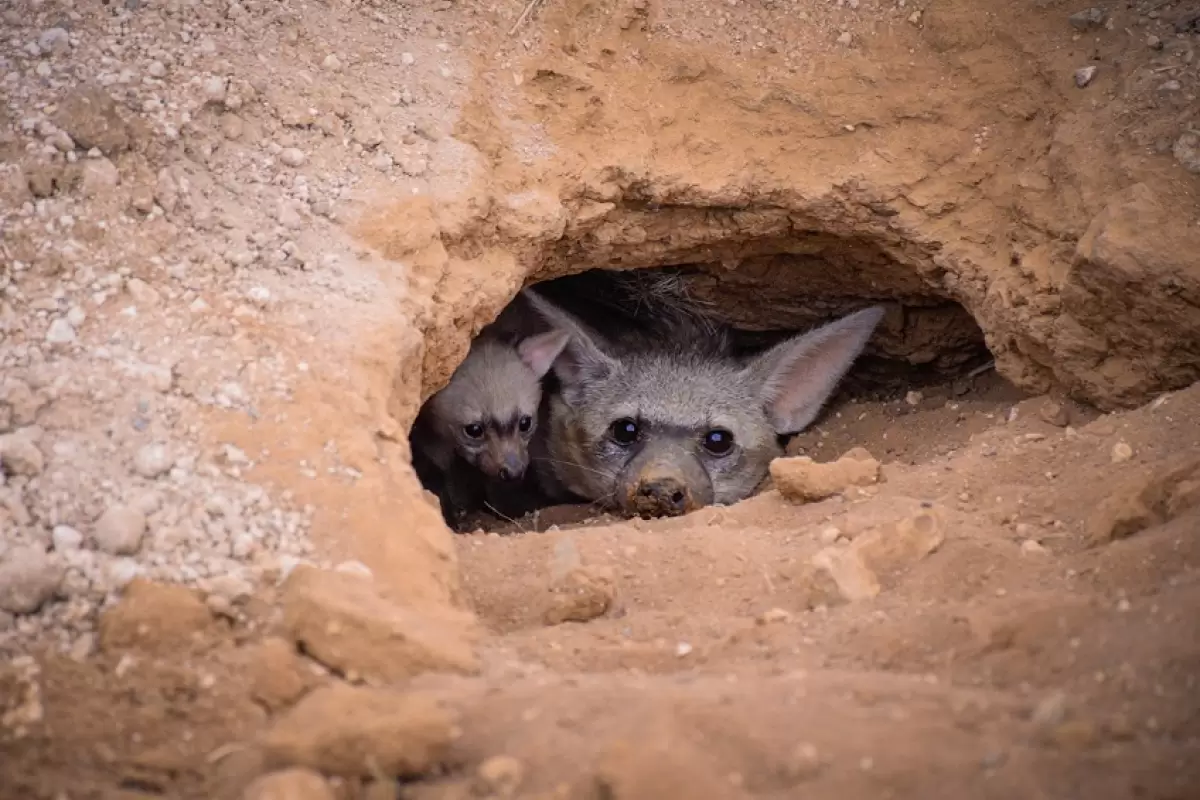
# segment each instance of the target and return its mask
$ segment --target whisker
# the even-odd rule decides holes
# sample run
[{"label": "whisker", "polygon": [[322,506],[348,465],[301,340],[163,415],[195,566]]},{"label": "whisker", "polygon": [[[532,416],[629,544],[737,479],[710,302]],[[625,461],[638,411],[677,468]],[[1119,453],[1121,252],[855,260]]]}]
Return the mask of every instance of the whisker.
[{"label": "whisker", "polygon": [[590,467],[579,463],[566,460],[556,459],[545,457],[535,457],[531,460],[565,465],[588,471],[610,480],[616,478],[616,473]]}]

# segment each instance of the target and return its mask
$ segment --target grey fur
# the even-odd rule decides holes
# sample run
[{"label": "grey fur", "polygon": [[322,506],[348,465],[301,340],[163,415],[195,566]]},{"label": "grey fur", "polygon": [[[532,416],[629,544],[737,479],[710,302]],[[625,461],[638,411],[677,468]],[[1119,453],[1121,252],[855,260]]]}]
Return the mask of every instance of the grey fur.
[{"label": "grey fur", "polygon": [[537,432],[542,395],[541,380],[566,344],[569,333],[553,330],[524,338],[515,346],[492,331],[484,331],[472,344],[466,357],[443,388],[425,402],[414,424],[411,440],[414,464],[423,483],[436,485],[448,523],[467,510],[498,481],[515,486],[524,478],[529,462],[529,444]]},{"label": "grey fur", "polygon": [[[685,324],[672,336],[654,341],[608,338],[528,289],[525,297],[553,326],[571,335],[553,367],[562,388],[547,398],[544,452],[535,453],[535,471],[544,491],[552,497],[574,495],[632,515],[652,516],[680,514],[711,503],[729,504],[749,496],[766,475],[770,461],[783,453],[778,435],[798,432],[811,424],[873,332],[884,311],[879,307],[868,308],[780,344],[749,360],[734,358],[721,335],[704,335],[693,325]],[[733,434],[734,446],[724,455],[713,455],[702,446],[703,436],[716,429]],[[610,435],[613,422],[625,418],[639,421],[640,438],[624,447]]]}]

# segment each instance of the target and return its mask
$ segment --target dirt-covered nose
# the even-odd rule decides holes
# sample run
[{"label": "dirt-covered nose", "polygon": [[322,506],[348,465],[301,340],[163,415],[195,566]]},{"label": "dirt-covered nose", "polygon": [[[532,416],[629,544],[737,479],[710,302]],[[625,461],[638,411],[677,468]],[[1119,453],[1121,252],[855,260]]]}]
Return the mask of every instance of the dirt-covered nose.
[{"label": "dirt-covered nose", "polygon": [[638,513],[644,516],[677,516],[686,513],[692,507],[692,497],[689,488],[683,481],[667,477],[662,477],[639,482],[634,500]]}]

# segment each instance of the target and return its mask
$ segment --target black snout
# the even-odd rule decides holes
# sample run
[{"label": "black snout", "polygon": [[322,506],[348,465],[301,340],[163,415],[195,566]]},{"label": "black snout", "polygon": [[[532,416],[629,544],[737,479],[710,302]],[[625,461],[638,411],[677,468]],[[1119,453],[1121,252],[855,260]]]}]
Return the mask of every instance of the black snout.
[{"label": "black snout", "polygon": [[525,466],[521,458],[513,454],[509,454],[505,458],[499,469],[498,474],[501,479],[507,481],[516,481],[523,477]]},{"label": "black snout", "polygon": [[660,478],[642,482],[638,484],[636,504],[643,516],[677,516],[687,512],[691,504],[691,496],[688,487],[681,481],[670,478]]}]

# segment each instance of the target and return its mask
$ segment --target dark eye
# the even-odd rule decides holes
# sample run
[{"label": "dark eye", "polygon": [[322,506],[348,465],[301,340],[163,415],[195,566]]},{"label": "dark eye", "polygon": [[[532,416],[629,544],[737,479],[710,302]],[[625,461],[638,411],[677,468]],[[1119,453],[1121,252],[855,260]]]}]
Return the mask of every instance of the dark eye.
[{"label": "dark eye", "polygon": [[470,439],[479,439],[483,437],[484,429],[482,425],[478,423],[471,423],[463,426],[463,431]]},{"label": "dark eye", "polygon": [[529,431],[531,429],[533,421],[531,417],[527,415],[520,417],[518,424],[519,430],[524,433]]},{"label": "dark eye", "polygon": [[732,449],[734,442],[734,437],[732,433],[723,429],[712,429],[705,434],[703,438],[703,447],[710,453],[717,456],[725,455]]},{"label": "dark eye", "polygon": [[610,435],[613,440],[620,445],[627,446],[632,444],[637,440],[639,432],[638,426],[635,420],[628,418],[622,418],[613,422],[610,426]]}]

